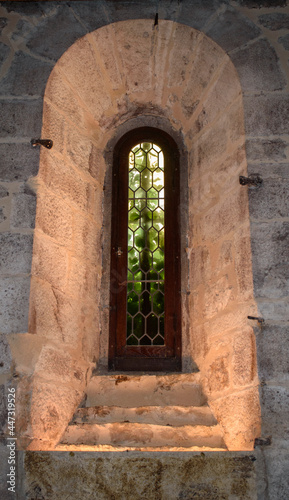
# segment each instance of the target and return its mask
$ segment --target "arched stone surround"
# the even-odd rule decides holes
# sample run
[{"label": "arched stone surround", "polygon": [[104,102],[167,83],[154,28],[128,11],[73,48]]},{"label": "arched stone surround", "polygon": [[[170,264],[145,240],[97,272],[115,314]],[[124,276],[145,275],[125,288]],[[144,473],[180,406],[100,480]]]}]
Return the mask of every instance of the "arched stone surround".
[{"label": "arched stone surround", "polygon": [[106,293],[101,290],[103,261],[108,253],[101,248],[108,234],[107,224],[103,224],[103,192],[107,170],[104,151],[123,125],[144,116],[161,127],[166,123],[182,139],[188,160],[188,216],[184,262],[188,262],[183,311],[185,356],[194,360],[199,367],[209,403],[223,427],[228,449],[250,449],[259,430],[259,409],[254,336],[247,319],[248,313],[257,313],[253,295],[247,190],[238,184],[239,174],[246,174],[245,141],[241,87],[233,64],[221,48],[199,31],[170,21],[160,21],[156,28],[151,20],[136,20],[111,24],[81,38],[61,57],[50,76],[45,93],[42,137],[53,138],[53,150],[42,150],[37,185],[37,210],[32,270],[29,332],[38,334],[41,341],[41,352],[34,371],[30,426],[23,434],[34,439],[30,446],[34,450],[57,443],[81,397],[92,369],[105,351],[107,322],[100,310],[108,307],[100,298]]}]

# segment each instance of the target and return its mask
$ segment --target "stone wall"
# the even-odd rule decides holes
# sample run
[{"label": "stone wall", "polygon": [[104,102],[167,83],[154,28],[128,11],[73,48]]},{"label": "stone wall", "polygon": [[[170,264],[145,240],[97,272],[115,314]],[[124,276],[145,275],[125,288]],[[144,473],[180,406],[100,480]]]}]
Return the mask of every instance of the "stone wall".
[{"label": "stone wall", "polygon": [[[95,200],[97,180],[92,172],[83,171],[83,164],[77,163],[84,153],[75,150],[75,123],[63,125],[62,116],[66,105],[76,108],[72,94],[53,111],[60,119],[43,125],[55,143],[53,150],[41,152],[43,167],[35,181],[39,165],[39,151],[30,147],[30,138],[41,136],[43,97],[49,75],[61,55],[78,39],[104,25],[135,18],[155,20],[155,2],[76,2],[2,2],[0,6],[0,104],[2,109],[0,206],[1,272],[1,309],[0,324],[2,353],[1,371],[4,435],[6,435],[5,423],[7,386],[20,378],[18,404],[23,410],[19,433],[41,423],[41,430],[53,429],[60,418],[67,418],[63,390],[58,396],[54,390],[58,367],[62,365],[61,378],[66,370],[64,386],[71,406],[71,391],[77,391],[75,405],[84,391],[86,374],[92,360],[84,357],[80,366],[74,363],[75,353],[71,347],[63,354],[55,340],[60,335],[65,344],[65,332],[59,330],[60,319],[49,330],[53,345],[47,345],[47,334],[34,335],[35,328],[50,306],[57,316],[58,304],[68,302],[65,325],[71,316],[75,291],[73,262],[81,274],[78,258],[82,249],[75,249],[71,232],[71,225],[57,226],[62,232],[57,235],[46,218],[41,216],[35,235],[35,245],[43,246],[45,258],[34,262],[32,288],[38,283],[39,288],[34,296],[44,309],[36,319],[31,308],[31,323],[28,327],[31,262],[37,192],[41,211],[41,193],[58,188],[57,176],[71,174],[65,170],[68,163],[79,180],[69,193],[59,191],[49,207],[49,196],[42,205],[44,212],[48,210],[57,218],[62,211],[54,204],[58,202],[68,210],[76,231],[79,216],[93,222],[92,203],[87,204],[87,200]],[[240,325],[236,310],[229,319],[228,356],[233,357],[234,370],[227,371],[227,356],[213,356],[207,383],[209,392],[214,389],[215,373],[223,374],[219,384],[239,384],[254,377],[254,368],[243,370],[242,357],[245,350],[254,365],[251,329],[253,325],[256,334],[263,436],[272,436],[272,446],[262,448],[262,454],[257,454],[256,471],[260,498],[286,498],[288,487],[288,340],[288,188],[287,132],[288,100],[288,27],[289,11],[283,2],[263,2],[264,8],[253,8],[261,2],[200,2],[196,1],[159,2],[159,18],[185,24],[200,31],[216,42],[228,55],[235,66],[241,82],[246,134],[246,148],[249,173],[259,172],[264,179],[263,188],[249,191],[251,239],[253,260],[254,302],[248,285],[250,278],[250,247],[246,220],[236,219],[240,229],[234,238],[234,248],[226,238],[219,243],[224,266],[238,268],[239,279],[235,284],[235,290],[246,305],[257,302],[259,315],[264,317],[266,326],[261,329],[253,322],[234,339]],[[199,195],[204,208],[205,227],[212,238],[210,253],[196,244],[196,260],[218,259],[214,233],[214,207],[206,208],[207,196],[214,194],[216,180],[212,177],[203,181],[203,190]],[[64,273],[43,279],[51,250],[55,246],[66,270],[64,287],[72,286],[68,301],[60,286]],[[36,422],[29,421],[29,404],[39,405],[40,397],[59,397],[63,402],[64,414],[55,413],[55,405],[41,415]],[[199,108],[198,117],[192,123],[201,144],[208,121],[216,119],[206,112],[206,99],[196,108],[184,98],[183,104],[190,116]],[[129,72],[134,78],[122,83],[132,95],[140,94],[149,77],[149,71],[139,80],[139,65],[147,50],[144,38],[143,51]],[[212,304],[212,296],[222,295],[222,281],[202,292],[207,304]],[[218,173],[219,191],[230,178],[229,164],[219,162],[224,171]],[[35,387],[35,403],[30,396],[30,377],[37,365],[38,383]],[[239,188],[239,207],[246,207],[246,188]],[[224,203],[224,221],[219,228],[230,227],[231,218]],[[209,334],[211,347],[213,340],[205,322],[198,326],[200,336]],[[218,115],[219,95],[212,93],[213,111]],[[47,97],[44,108],[45,116],[49,117],[53,105]],[[167,94],[170,109],[177,108],[179,103]],[[93,145],[98,138],[84,136],[83,141]],[[156,54],[156,67],[160,70],[164,59]],[[242,173],[242,148],[236,161]],[[71,324],[68,334],[75,332],[79,325]],[[71,78],[66,79],[66,92],[71,88]],[[60,235],[65,235],[66,244],[59,245]],[[200,349],[197,360],[201,366],[203,354]],[[58,290],[53,297],[51,292],[56,281]],[[97,106],[105,104],[105,91]],[[238,130],[229,125],[229,133],[236,134]],[[29,470],[28,482],[33,484],[34,478]],[[222,133],[215,147],[221,147]],[[91,301],[88,284],[85,292]],[[237,190],[237,178],[231,181]],[[189,492],[178,498],[189,498]],[[64,154],[67,161],[59,163]],[[59,96],[53,88],[53,98]],[[197,230],[201,242],[203,233]],[[120,65],[127,65],[125,57]],[[186,64],[186,53],[181,60]],[[238,95],[232,102],[238,104]],[[84,233],[81,242],[86,245]],[[7,450],[4,439],[2,449]],[[98,219],[95,227],[101,227]],[[100,125],[109,126],[109,121]]]}]

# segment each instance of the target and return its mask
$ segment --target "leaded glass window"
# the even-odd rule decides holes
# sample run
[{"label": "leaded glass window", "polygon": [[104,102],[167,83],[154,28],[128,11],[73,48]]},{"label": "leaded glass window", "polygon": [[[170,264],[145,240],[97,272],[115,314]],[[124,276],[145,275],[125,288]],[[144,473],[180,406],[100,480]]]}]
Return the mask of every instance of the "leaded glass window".
[{"label": "leaded glass window", "polygon": [[164,163],[164,156],[160,147],[153,143],[146,142],[138,144],[132,148],[129,154],[128,199],[128,249],[127,260],[128,264],[127,285],[127,345],[164,345],[164,281],[165,241],[164,234],[165,230]]},{"label": "leaded glass window", "polygon": [[142,127],[126,134],[121,138],[115,147],[114,153],[112,195],[111,262],[110,285],[110,315],[109,368],[119,370],[143,370],[148,371],[181,370],[181,330],[180,241],[179,180],[180,174],[178,149],[173,139],[165,132],[149,127]]}]

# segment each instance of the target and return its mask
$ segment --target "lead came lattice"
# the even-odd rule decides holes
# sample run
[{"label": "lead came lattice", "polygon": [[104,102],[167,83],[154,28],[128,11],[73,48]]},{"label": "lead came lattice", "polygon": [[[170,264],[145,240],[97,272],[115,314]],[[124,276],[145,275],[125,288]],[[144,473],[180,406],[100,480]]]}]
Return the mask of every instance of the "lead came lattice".
[{"label": "lead came lattice", "polygon": [[127,287],[127,345],[164,345],[164,222],[165,218],[164,211],[164,156],[160,147],[152,143],[145,142],[135,146],[129,153],[128,220],[128,264]]}]

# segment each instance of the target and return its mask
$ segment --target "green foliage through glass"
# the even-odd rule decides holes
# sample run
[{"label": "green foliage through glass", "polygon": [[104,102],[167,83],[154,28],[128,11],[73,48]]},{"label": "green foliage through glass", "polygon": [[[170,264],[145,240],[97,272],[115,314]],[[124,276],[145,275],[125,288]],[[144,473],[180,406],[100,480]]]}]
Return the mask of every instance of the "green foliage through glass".
[{"label": "green foliage through glass", "polygon": [[127,345],[164,345],[164,211],[164,156],[160,147],[153,143],[145,142],[137,145],[130,151],[129,156],[128,216],[128,263],[127,286]]}]

